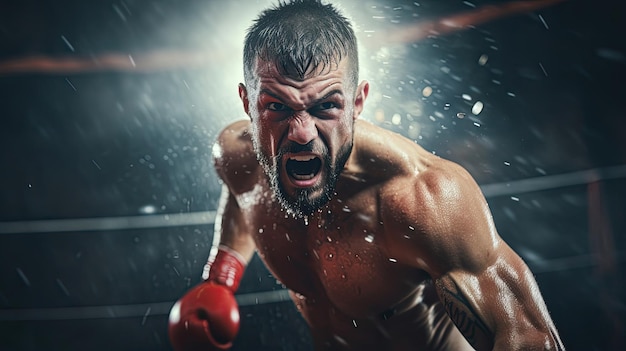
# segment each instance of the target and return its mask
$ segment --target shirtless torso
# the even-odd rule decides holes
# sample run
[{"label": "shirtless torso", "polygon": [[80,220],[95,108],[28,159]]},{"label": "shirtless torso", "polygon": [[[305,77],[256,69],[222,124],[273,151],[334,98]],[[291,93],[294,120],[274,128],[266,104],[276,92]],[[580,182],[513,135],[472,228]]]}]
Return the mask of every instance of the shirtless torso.
[{"label": "shirtless torso", "polygon": [[[231,195],[225,204],[224,213],[231,223],[223,223],[225,229],[242,233],[251,233],[260,256],[272,273],[290,290],[293,301],[310,325],[318,349],[340,349],[344,347],[357,350],[468,350],[472,349],[447,316],[437,296],[429,273],[424,269],[429,263],[436,266],[431,254],[420,255],[421,238],[426,235],[436,235],[438,220],[432,215],[444,205],[436,203],[437,191],[443,191],[441,182],[454,180],[462,170],[453,164],[429,153],[414,143],[396,134],[362,121],[356,121],[353,153],[341,175],[333,198],[313,215],[303,218],[295,218],[287,213],[275,199],[262,168],[256,159],[248,133],[249,121],[239,121],[226,128],[220,138],[221,151],[220,173],[229,186]],[[469,214],[480,209],[465,209]]]}]

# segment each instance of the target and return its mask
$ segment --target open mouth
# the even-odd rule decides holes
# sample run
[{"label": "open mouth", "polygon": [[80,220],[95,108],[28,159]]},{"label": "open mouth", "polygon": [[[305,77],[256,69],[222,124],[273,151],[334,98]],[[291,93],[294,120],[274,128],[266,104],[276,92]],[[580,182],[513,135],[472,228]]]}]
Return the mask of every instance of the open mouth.
[{"label": "open mouth", "polygon": [[288,158],[285,165],[286,173],[292,178],[299,181],[305,181],[313,179],[320,171],[322,166],[322,162],[320,158],[314,155],[295,155]]}]

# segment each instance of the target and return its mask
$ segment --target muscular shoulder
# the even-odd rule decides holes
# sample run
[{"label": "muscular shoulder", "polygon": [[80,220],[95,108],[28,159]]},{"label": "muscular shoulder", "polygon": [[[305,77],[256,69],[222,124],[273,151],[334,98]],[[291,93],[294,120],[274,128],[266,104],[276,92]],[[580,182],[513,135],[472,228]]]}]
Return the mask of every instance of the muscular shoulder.
[{"label": "muscular shoulder", "polygon": [[415,174],[397,178],[395,182],[388,185],[381,194],[382,209],[391,229],[388,233],[391,244],[408,263],[416,265],[434,275],[459,267],[470,269],[483,267],[487,260],[491,259],[490,254],[500,242],[486,201],[474,179],[464,168],[453,162],[440,158],[432,158],[427,166]]},{"label": "muscular shoulder", "polygon": [[384,181],[407,175],[413,175],[428,167],[437,157],[428,152],[414,142],[399,134],[375,125],[366,121],[358,120],[355,126],[354,146],[352,162],[352,170],[359,171],[370,177],[377,177]]},{"label": "muscular shoulder", "polygon": [[246,191],[245,187],[253,181],[260,167],[255,155],[252,142],[249,131],[250,123],[248,120],[239,120],[225,127],[218,136],[213,148],[213,156],[215,168],[221,179],[235,192]]}]

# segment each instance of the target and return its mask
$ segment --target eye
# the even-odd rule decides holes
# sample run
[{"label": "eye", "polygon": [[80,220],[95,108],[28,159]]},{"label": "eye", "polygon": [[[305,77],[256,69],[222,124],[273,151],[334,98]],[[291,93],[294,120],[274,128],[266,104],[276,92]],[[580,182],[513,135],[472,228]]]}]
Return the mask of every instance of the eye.
[{"label": "eye", "polygon": [[321,110],[326,110],[334,108],[338,107],[337,106],[334,102],[325,102],[318,105],[318,109]]},{"label": "eye", "polygon": [[287,109],[287,107],[283,104],[276,102],[270,102],[267,107],[269,110],[276,111],[283,111]]}]

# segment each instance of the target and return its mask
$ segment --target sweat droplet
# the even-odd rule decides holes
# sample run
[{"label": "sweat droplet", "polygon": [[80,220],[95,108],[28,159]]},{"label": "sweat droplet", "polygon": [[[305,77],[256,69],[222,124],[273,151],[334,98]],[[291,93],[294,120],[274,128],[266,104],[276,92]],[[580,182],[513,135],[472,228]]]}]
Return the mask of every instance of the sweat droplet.
[{"label": "sweat droplet", "polygon": [[371,233],[369,236],[368,234],[365,238],[365,241],[370,242],[368,243],[372,243],[374,241],[374,237]]}]

